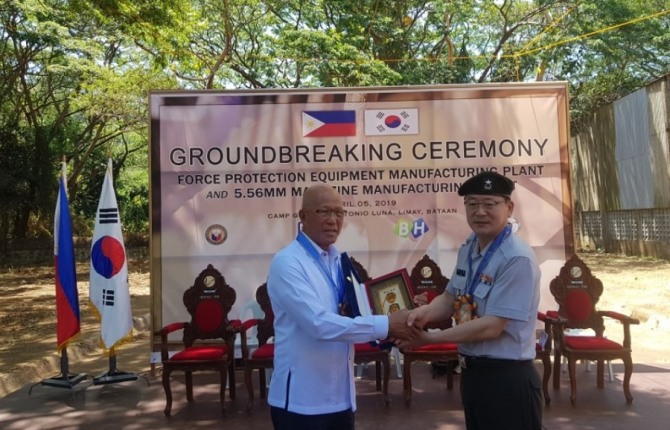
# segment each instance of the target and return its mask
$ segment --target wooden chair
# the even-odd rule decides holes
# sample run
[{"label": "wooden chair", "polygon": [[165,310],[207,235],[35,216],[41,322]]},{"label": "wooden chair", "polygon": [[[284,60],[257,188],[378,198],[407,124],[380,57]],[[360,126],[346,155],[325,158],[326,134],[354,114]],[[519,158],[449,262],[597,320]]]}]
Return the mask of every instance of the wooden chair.
[{"label": "wooden chair", "polygon": [[[174,322],[155,332],[161,338],[162,381],[166,397],[165,415],[170,416],[172,407],[171,374],[175,371],[184,371],[187,396],[189,402],[193,402],[193,386],[192,373],[196,371],[217,371],[220,375],[220,405],[223,414],[227,374],[230,380],[230,396],[235,399],[234,364],[234,340],[240,328],[240,320],[228,321],[228,315],[236,299],[236,293],[225,281],[221,273],[210,264],[197,277],[193,285],[183,293],[183,302],[191,318],[190,322]],[[175,347],[168,340],[168,335],[179,330],[183,330],[183,348],[171,357],[169,354],[170,349]]]},{"label": "wooden chair", "polygon": [[[403,385],[406,407],[411,404],[412,391],[411,366],[414,362],[446,363],[447,389],[453,389],[453,371],[458,359],[458,345],[454,343],[441,343],[403,350]],[[428,300],[432,301],[433,298],[443,293],[449,281],[442,273],[438,265],[426,255],[413,267],[410,277],[415,294],[428,293]],[[447,320],[430,324],[425,329],[445,329],[451,327],[453,319],[449,318]]]},{"label": "wooden chair", "polygon": [[266,399],[266,369],[273,369],[274,351],[274,343],[269,342],[274,336],[274,316],[270,300],[267,289],[267,283],[263,283],[256,291],[256,300],[264,314],[263,318],[256,318],[247,320],[241,324],[244,332],[253,327],[257,327],[257,333],[256,338],[259,345],[250,355],[246,336],[243,338],[242,353],[244,360],[244,367],[245,383],[248,394],[248,400],[247,411],[250,411],[254,404],[254,393],[252,381],[252,372],[257,369],[259,372],[259,381],[260,399]]},{"label": "wooden chair", "polygon": [[[370,343],[360,343],[354,345],[355,349],[354,362],[360,365],[375,362],[375,369],[376,391],[382,391],[386,407],[390,404],[390,398],[388,392],[388,386],[390,378],[390,353],[389,349],[384,349]],[[350,259],[362,282],[368,282],[371,278],[366,269],[356,260],[352,256]]]},{"label": "wooden chair", "polygon": [[544,313],[538,311],[538,320],[544,323],[544,329],[545,337],[538,340],[536,344],[536,360],[540,360],[543,365],[543,377],[542,382],[544,399],[546,406],[550,404],[551,400],[548,387],[551,374],[551,356],[553,339],[551,322]]},{"label": "wooden chair", "polygon": [[[553,333],[555,338],[554,367],[554,388],[558,390],[560,383],[560,369],[562,357],[567,357],[571,389],[571,403],[576,404],[576,360],[589,360],[597,362],[597,387],[604,388],[604,361],[619,359],[624,362],[624,372],[623,389],[627,404],[632,403],[633,398],[630,392],[630,381],[633,369],[630,328],[630,324],[639,324],[639,320],[615,312],[598,310],[596,306],[603,292],[602,282],[594,276],[584,262],[575,255],[570,258],[560,270],[559,274],[550,283],[550,291],[559,306],[558,311],[548,311],[547,316],[553,326]],[[605,337],[604,317],[614,318],[623,324],[623,345]],[[564,334],[566,329],[591,329],[595,333],[591,336],[577,336]]]}]

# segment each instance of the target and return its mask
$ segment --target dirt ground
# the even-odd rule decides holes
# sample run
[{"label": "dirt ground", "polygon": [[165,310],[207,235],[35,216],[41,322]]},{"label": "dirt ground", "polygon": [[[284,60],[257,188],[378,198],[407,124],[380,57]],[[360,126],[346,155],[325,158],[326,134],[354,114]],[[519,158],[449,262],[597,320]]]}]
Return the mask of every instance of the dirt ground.
[{"label": "dirt ground", "polygon": [[[56,354],[56,338],[55,284],[52,266],[35,267],[19,268],[0,271],[0,370],[0,378],[13,371],[22,364],[34,362],[48,354]],[[96,316],[92,313],[89,301],[89,263],[77,264],[77,280],[80,308],[81,335],[72,345],[97,345],[100,333],[100,325]],[[129,260],[129,285],[132,312],[134,317],[144,316],[150,312],[150,284],[148,261]]]},{"label": "dirt ground", "polygon": [[[634,362],[652,363],[670,363],[670,274],[670,261],[607,254],[585,253],[579,255],[604,284],[605,290],[598,306],[600,310],[613,310],[639,319],[642,324],[632,327]],[[7,269],[0,273],[0,378],[26,363],[34,362],[48,354],[54,354],[56,349],[55,328],[55,291],[52,267]],[[129,279],[133,316],[146,316],[150,310],[149,263],[142,261],[129,261]],[[82,325],[80,343],[88,343],[99,335],[99,324],[89,309],[88,298],[88,264],[82,264],[77,267],[80,308]],[[615,340],[621,340],[623,331],[617,322],[609,322],[605,333]]]}]

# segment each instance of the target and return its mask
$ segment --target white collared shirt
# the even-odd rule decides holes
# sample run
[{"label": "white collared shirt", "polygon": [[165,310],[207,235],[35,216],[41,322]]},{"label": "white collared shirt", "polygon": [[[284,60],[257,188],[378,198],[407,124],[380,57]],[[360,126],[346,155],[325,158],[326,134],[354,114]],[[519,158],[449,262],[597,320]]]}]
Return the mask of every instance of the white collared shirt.
[{"label": "white collared shirt", "polygon": [[[286,408],[292,412],[309,415],[332,413],[356,408],[353,365],[354,353],[353,344],[387,338],[388,332],[388,318],[384,316],[374,316],[351,318],[339,315],[337,299],[331,283],[326,280],[318,264],[298,241],[294,241],[276,254],[271,263],[268,279],[268,290],[275,317],[275,350],[274,367],[267,401],[271,406]],[[339,262],[339,252],[332,246],[328,250],[329,260]]]}]

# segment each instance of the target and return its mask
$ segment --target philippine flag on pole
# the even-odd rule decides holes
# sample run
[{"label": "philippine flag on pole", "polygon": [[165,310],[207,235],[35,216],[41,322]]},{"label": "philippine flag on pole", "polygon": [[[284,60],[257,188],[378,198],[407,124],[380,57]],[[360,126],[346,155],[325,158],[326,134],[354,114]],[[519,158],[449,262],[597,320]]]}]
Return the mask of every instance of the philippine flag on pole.
[{"label": "philippine flag on pole", "polygon": [[112,349],[122,340],[130,336],[132,328],[132,317],[130,303],[127,262],[118,207],[113,185],[112,168],[112,160],[109,159],[96,216],[96,220],[92,242],[90,269],[90,287],[89,296],[100,317],[101,325],[101,338],[106,349]]},{"label": "philippine flag on pole", "polygon": [[57,348],[59,352],[67,347],[68,343],[80,334],[80,316],[76,274],[74,248],[70,214],[66,188],[66,164],[62,162],[62,173],[59,183],[59,191],[56,206],[54,221],[54,251],[56,294],[57,328]]},{"label": "philippine flag on pole", "polygon": [[365,120],[365,136],[394,135],[414,135],[419,134],[419,120],[418,109],[414,108],[406,109],[366,110],[364,114]]},{"label": "philippine flag on pole", "polygon": [[333,110],[331,111],[303,111],[302,116],[302,133],[303,137],[344,137],[356,135],[356,116],[354,110]]}]

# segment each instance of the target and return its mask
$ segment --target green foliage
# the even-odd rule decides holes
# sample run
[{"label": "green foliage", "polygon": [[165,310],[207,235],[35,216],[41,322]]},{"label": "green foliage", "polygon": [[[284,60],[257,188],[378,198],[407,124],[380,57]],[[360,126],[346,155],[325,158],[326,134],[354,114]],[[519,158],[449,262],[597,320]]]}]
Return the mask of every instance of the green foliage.
[{"label": "green foliage", "polygon": [[9,123],[4,123],[0,129],[0,153],[4,155],[0,159],[0,200],[2,201],[3,211],[16,210],[22,206],[23,198],[28,192],[30,179],[30,173],[26,168],[29,164],[29,160],[32,156],[33,148],[26,144],[27,139],[23,134],[24,130],[19,129],[15,124]]},{"label": "green foliage", "polygon": [[277,40],[277,46],[282,47],[275,51],[279,58],[284,58],[291,64],[289,76],[293,78],[287,81],[287,85],[300,79],[301,86],[307,87],[311,86],[342,87],[380,85],[391,85],[400,81],[400,76],[385,66],[381,61],[369,58],[343,40],[342,35],[332,31],[324,32],[309,30],[289,30],[283,32]]},{"label": "green foliage", "polygon": [[68,183],[74,215],[86,229],[92,226],[108,155],[114,159],[115,184],[125,230],[142,233],[148,226],[148,93],[153,89],[296,88],[561,80],[569,81],[573,131],[598,108],[669,72],[670,68],[670,0],[401,0],[383,3],[376,0],[122,0],[6,0],[0,8],[0,180],[0,238],[25,237],[50,231],[61,158],[68,158]]},{"label": "green foliage", "polygon": [[147,166],[137,166],[125,171],[122,177],[124,182],[118,181],[117,196],[122,221],[125,233],[147,234],[149,226],[149,206],[148,173]]}]

